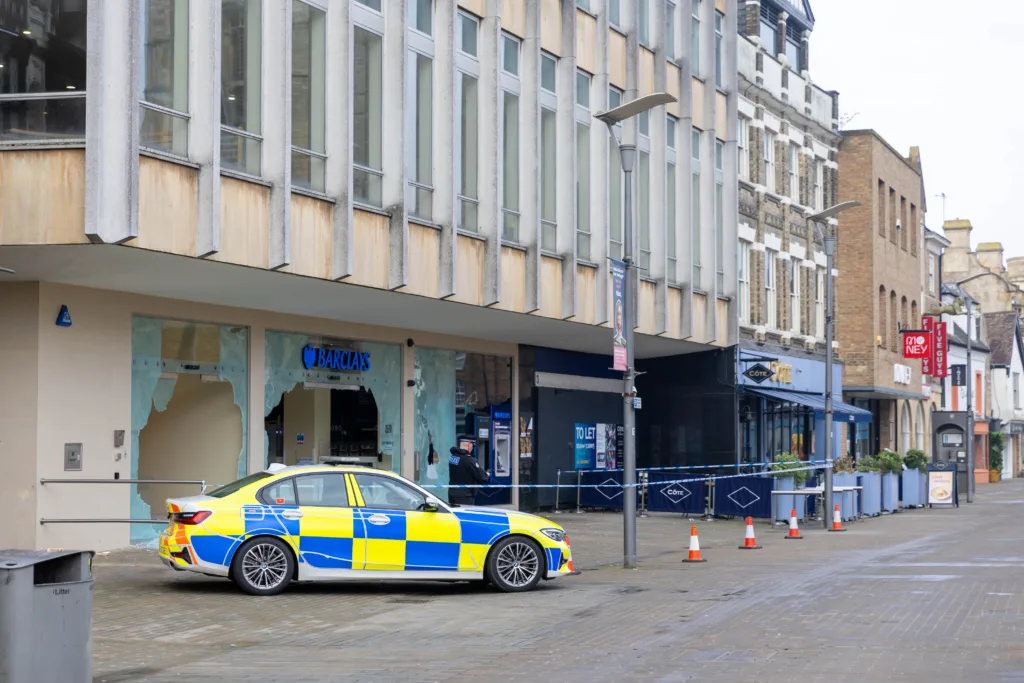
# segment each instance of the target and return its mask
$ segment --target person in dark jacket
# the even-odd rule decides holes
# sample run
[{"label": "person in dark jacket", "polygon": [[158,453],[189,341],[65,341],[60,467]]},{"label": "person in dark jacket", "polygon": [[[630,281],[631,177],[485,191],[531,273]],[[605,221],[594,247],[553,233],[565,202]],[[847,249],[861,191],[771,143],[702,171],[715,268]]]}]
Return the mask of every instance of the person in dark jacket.
[{"label": "person in dark jacket", "polygon": [[[453,446],[450,450],[449,465],[449,484],[454,485],[462,485],[485,484],[489,481],[488,475],[476,459],[468,451]],[[475,500],[476,489],[451,488],[449,492],[449,501],[455,505],[472,505]]]}]

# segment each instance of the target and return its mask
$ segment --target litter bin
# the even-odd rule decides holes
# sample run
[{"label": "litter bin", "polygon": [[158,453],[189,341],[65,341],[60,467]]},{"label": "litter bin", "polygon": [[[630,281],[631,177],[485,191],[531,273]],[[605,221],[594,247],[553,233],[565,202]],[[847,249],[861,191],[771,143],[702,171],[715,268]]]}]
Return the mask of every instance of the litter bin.
[{"label": "litter bin", "polygon": [[0,683],[40,683],[46,681],[58,681],[70,683],[92,683],[92,640],[91,636],[93,584],[91,551],[60,551],[0,550]]}]

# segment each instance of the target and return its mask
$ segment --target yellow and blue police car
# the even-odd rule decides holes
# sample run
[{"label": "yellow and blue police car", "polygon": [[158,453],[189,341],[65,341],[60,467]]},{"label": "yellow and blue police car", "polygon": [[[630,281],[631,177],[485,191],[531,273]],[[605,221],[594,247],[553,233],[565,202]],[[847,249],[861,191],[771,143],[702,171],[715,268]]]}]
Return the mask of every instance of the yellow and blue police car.
[{"label": "yellow and blue police car", "polygon": [[388,580],[487,581],[506,593],[533,589],[539,581],[574,573],[568,538],[563,528],[539,516],[501,509],[450,506],[423,489],[391,472],[355,466],[316,465],[274,466],[202,495],[167,500],[169,526],[161,533],[159,551],[162,561],[171,568],[230,578],[245,592],[255,595],[275,595],[293,581]]}]

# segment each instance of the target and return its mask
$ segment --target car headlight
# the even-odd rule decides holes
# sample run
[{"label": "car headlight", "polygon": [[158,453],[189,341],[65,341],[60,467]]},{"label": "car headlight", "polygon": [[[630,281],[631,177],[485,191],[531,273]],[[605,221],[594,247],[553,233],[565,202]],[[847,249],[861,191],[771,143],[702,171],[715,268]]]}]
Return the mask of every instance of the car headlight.
[{"label": "car headlight", "polygon": [[541,532],[554,541],[558,543],[564,543],[566,538],[566,533],[562,530],[551,528],[546,528],[541,530]]}]

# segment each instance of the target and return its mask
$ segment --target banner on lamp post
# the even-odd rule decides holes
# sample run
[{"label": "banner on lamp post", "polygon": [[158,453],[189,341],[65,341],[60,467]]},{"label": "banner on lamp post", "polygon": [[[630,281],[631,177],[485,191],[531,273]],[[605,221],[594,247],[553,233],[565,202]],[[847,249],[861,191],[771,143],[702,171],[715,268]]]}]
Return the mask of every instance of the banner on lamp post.
[{"label": "banner on lamp post", "polygon": [[931,347],[930,352],[926,357],[922,358],[922,375],[930,375],[934,374],[935,353],[935,319],[931,316],[922,316],[922,327],[931,340]]},{"label": "banner on lamp post", "polygon": [[936,322],[934,329],[934,353],[933,376],[940,378],[944,378],[948,375],[947,352],[948,347],[947,328],[947,322]]},{"label": "banner on lamp post", "polygon": [[624,320],[625,286],[626,269],[624,261],[610,260],[613,294],[613,369],[624,372],[627,368],[627,344]]}]

